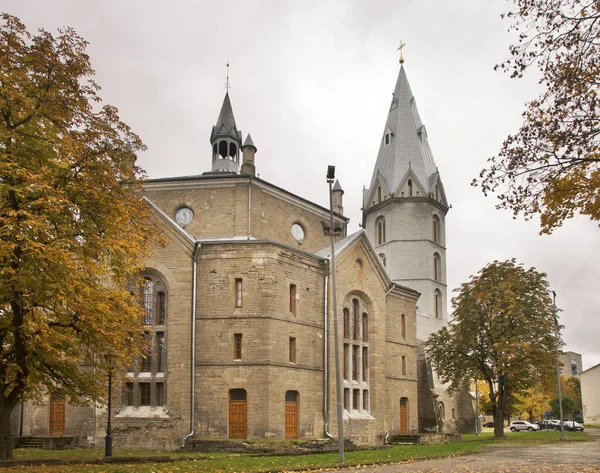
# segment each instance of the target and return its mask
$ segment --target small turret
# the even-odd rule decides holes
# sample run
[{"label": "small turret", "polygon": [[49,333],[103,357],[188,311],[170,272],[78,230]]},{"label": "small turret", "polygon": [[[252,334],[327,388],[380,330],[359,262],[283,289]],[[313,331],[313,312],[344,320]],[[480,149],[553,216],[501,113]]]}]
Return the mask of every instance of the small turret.
[{"label": "small turret", "polygon": [[252,140],[252,139],[249,133],[241,148],[242,152],[242,160],[241,173],[246,174],[255,175],[255,166],[254,162],[257,149]]},{"label": "small turret", "polygon": [[239,150],[241,146],[242,133],[237,129],[230,100],[228,93],[226,93],[220,113],[216,124],[212,130],[210,140],[212,147],[212,172],[230,172],[237,173],[239,168]]},{"label": "small turret", "polygon": [[338,214],[343,215],[343,208],[342,197],[344,192],[337,178],[332,191],[332,197],[333,211]]}]

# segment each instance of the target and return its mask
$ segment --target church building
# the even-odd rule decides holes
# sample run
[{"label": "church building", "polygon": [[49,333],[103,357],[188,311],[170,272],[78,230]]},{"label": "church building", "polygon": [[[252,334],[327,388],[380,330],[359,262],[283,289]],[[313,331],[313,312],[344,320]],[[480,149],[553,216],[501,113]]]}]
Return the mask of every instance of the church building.
[{"label": "church building", "polygon": [[[417,310],[418,290],[393,280],[364,229],[348,236],[348,219],[343,216],[343,193],[338,181],[333,188],[334,229],[329,228],[329,209],[257,177],[257,148],[249,134],[242,141],[228,92],[212,131],[205,161],[207,173],[147,180],[143,196],[152,210],[152,221],[167,242],[146,261],[141,292],[148,338],[148,354],[128,369],[126,382],[113,392],[113,447],[174,449],[199,439],[258,438],[320,438],[337,436],[334,341],[334,317],[338,317],[344,436],[357,444],[382,444],[385,434],[418,433],[417,344]],[[102,445],[106,424],[106,409],[79,407],[56,398],[41,406],[27,402],[14,418],[15,429],[23,436],[69,436]],[[333,289],[330,232],[335,233],[336,293]],[[337,315],[333,310],[333,293],[337,294]]]}]

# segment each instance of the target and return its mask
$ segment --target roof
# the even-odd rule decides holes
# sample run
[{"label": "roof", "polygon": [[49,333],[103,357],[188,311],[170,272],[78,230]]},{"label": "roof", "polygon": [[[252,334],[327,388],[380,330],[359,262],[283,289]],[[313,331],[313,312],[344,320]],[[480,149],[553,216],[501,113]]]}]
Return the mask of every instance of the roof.
[{"label": "roof", "polygon": [[239,141],[241,141],[242,136],[241,132],[237,130],[237,128],[228,92],[227,91],[216,124],[213,128],[211,134],[211,142],[217,136],[230,136]]},{"label": "roof", "polygon": [[[415,99],[410,88],[403,64],[400,69],[383,133],[379,151],[370,186],[371,190],[376,184],[378,173],[384,181],[390,192],[394,193],[405,177],[410,168],[426,192],[430,191],[437,170],[427,138],[427,133],[417,110]],[[391,135],[388,144],[385,136]]]}]

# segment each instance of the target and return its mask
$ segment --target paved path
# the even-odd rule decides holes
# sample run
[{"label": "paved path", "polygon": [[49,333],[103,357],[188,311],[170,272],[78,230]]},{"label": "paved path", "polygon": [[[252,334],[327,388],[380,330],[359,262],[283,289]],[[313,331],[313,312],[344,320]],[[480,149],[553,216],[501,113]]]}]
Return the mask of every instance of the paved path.
[{"label": "paved path", "polygon": [[456,472],[465,473],[477,472],[486,473],[500,472],[547,473],[553,472],[568,473],[572,472],[581,473],[600,472],[600,430],[593,429],[588,432],[596,437],[596,441],[584,442],[576,442],[570,441],[547,445],[531,446],[502,445],[487,447],[486,453],[433,460],[420,461],[359,469],[336,470],[340,473],[398,473],[404,472],[419,473],[452,473]]}]

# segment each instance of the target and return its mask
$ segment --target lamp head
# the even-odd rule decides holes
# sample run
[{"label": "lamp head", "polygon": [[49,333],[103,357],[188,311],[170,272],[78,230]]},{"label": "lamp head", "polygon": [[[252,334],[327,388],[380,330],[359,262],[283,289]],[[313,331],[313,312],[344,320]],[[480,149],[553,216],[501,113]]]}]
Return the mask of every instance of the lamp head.
[{"label": "lamp head", "polygon": [[327,180],[328,182],[332,182],[335,178],[335,166],[331,165],[328,165],[327,174]]}]

